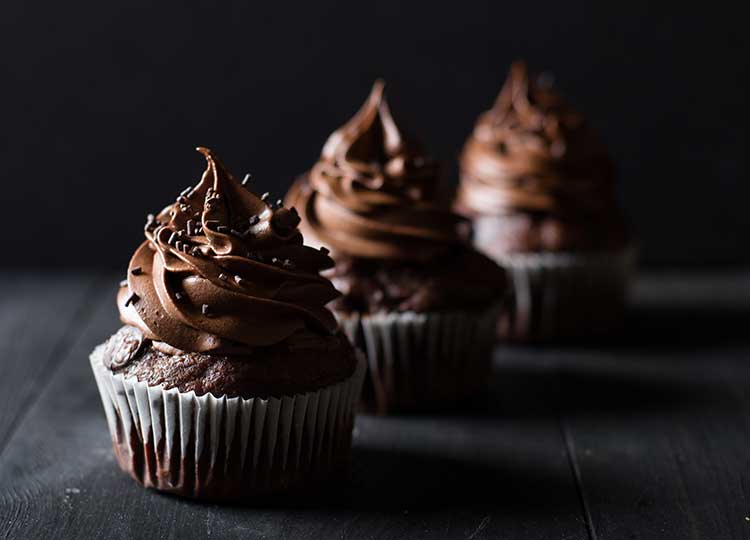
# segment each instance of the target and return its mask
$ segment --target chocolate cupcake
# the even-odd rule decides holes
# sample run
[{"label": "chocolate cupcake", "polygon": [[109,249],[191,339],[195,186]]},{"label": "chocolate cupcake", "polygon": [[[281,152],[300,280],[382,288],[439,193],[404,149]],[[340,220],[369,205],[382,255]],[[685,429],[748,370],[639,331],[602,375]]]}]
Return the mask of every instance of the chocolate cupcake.
[{"label": "chocolate cupcake", "polygon": [[354,411],[365,370],[364,360],[354,349],[325,305],[339,295],[334,286],[318,272],[334,264],[325,252],[304,245],[295,211],[268,203],[234,179],[210,151],[199,147],[209,164],[198,185],[184,189],[175,202],[146,221],[144,242],[136,249],[116,299],[124,327],[92,353],[91,360],[120,467],[143,486],[195,498],[234,499],[306,489],[346,469],[349,458]]},{"label": "chocolate cupcake", "polygon": [[513,67],[492,109],[482,114],[464,148],[460,160],[461,180],[456,199],[456,209],[473,220],[476,246],[509,271],[514,290],[514,307],[504,315],[501,333],[504,338],[522,341],[538,341],[605,334],[618,328],[622,321],[628,282],[634,261],[634,252],[616,199],[613,166],[602,143],[582,116],[573,110],[551,87],[549,78],[530,78],[524,63],[516,62]]},{"label": "chocolate cupcake", "polygon": [[469,223],[450,210],[450,201],[440,189],[436,165],[413,139],[406,137],[395,123],[385,100],[383,82],[377,81],[364,107],[347,123],[330,136],[317,163],[294,184],[285,201],[299,210],[304,235],[313,245],[329,246],[336,265],[328,275],[343,294],[331,304],[350,339],[367,353],[369,366],[362,398],[367,409],[380,413],[442,407],[477,393],[484,386],[488,374],[499,301],[505,289],[504,273],[496,264],[470,247],[465,230]]}]

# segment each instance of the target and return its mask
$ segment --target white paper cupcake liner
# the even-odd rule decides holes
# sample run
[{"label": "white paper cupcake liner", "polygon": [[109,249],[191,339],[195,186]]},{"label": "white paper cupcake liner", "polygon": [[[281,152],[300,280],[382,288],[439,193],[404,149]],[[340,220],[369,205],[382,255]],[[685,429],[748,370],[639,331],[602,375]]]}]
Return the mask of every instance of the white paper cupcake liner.
[{"label": "white paper cupcake liner", "polygon": [[381,414],[427,409],[442,408],[475,394],[485,386],[489,375],[499,307],[480,311],[466,311],[418,313],[410,312],[367,315],[353,314],[337,314],[343,330],[354,344],[367,353],[368,369],[363,392],[363,404],[365,409]]},{"label": "white paper cupcake liner", "polygon": [[607,334],[621,327],[628,296],[629,286],[635,266],[636,251],[633,247],[616,251],[591,254],[553,253],[523,254],[511,254],[495,257],[496,262],[508,271],[513,290],[513,301],[503,315],[500,329],[501,337],[514,341],[549,341],[559,339]]},{"label": "white paper cupcake liner", "polygon": [[189,497],[220,499],[234,499],[260,494],[302,489],[339,471],[345,472],[348,465],[354,415],[365,371],[365,360],[359,350],[355,371],[347,380],[312,392],[277,398],[218,398],[210,394],[202,395],[154,386],[112,372],[103,365],[104,347],[99,345],[89,357],[102,400],[117,459],[121,467],[144,486]]}]

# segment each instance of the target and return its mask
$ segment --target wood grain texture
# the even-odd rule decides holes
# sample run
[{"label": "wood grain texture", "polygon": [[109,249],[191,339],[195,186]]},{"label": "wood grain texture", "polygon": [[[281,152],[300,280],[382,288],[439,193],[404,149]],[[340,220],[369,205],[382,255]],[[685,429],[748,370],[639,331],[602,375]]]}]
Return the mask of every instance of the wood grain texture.
[{"label": "wood grain texture", "polygon": [[557,355],[563,393],[558,398],[562,419],[562,428],[580,473],[582,494],[592,517],[592,538],[750,539],[750,454],[747,450],[750,439],[750,335],[746,329],[750,318],[750,274],[720,274],[697,279],[666,275],[642,282],[636,290],[637,309],[630,324],[631,332],[618,348],[569,350]]},{"label": "wood grain texture", "polygon": [[34,398],[36,390],[47,382],[69,346],[72,336],[86,316],[85,303],[91,282],[91,276],[57,274],[53,275],[20,273],[0,274],[0,360],[3,370],[0,379],[0,450],[1,454],[18,421]]},{"label": "wood grain texture", "polygon": [[[587,536],[555,411],[544,400],[552,381],[542,373],[531,376],[499,374],[493,381],[494,396],[473,412],[441,417],[359,418],[356,424],[353,479],[349,484],[332,486],[327,493],[297,501],[269,501],[246,507],[201,504],[161,495],[138,487],[115,466],[99,397],[87,361],[88,352],[118,326],[110,287],[103,287],[92,304],[93,315],[68,352],[59,371],[19,427],[0,463],[0,538],[180,538],[467,538],[582,539]],[[508,351],[499,351],[499,362]]]}]

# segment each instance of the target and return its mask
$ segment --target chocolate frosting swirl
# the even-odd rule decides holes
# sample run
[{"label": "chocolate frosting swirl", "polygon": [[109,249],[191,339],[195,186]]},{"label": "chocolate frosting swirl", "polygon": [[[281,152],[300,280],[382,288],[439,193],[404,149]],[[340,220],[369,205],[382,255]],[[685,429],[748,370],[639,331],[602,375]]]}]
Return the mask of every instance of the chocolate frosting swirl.
[{"label": "chocolate frosting swirl", "polygon": [[547,214],[566,219],[589,223],[619,214],[615,200],[613,167],[601,142],[581,115],[571,109],[544,78],[530,78],[524,62],[516,62],[512,66],[508,77],[492,109],[482,114],[464,148],[461,158],[461,183],[458,193],[458,207],[470,213],[501,214],[512,212],[527,212]]},{"label": "chocolate frosting swirl", "polygon": [[307,330],[324,335],[336,333],[337,325],[332,313],[323,306],[339,295],[329,280],[319,276],[320,271],[334,264],[325,253],[304,245],[298,228],[299,218],[294,210],[269,204],[235,180],[209,149],[198,148],[209,164],[199,183],[184,190],[175,202],[162,210],[156,217],[150,216],[145,228],[146,241],[141,244],[130,261],[127,282],[118,292],[118,306],[123,323],[137,327],[161,349],[226,354],[244,352],[254,347],[274,345]]},{"label": "chocolate frosting swirl", "polygon": [[406,260],[427,260],[447,251],[461,240],[460,230],[461,218],[449,211],[447,204],[440,200],[437,166],[414,141],[405,137],[394,121],[384,94],[384,82],[377,81],[364,105],[349,122],[333,133],[324,146],[320,159],[305,178],[297,182],[287,196],[287,203],[300,209],[303,219],[303,231],[306,236],[340,253],[355,257]]}]

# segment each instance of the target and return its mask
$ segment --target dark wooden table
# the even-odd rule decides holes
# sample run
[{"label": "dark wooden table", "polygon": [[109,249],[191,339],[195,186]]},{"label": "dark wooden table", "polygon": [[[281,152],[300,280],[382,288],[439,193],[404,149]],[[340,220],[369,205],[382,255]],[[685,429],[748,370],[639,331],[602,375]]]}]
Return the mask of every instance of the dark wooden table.
[{"label": "dark wooden table", "polygon": [[79,274],[51,275],[18,272],[0,274],[0,539],[261,538],[340,538],[667,539],[738,539],[750,537],[750,272],[645,275],[636,284],[627,335],[613,344],[530,349],[498,348],[490,395],[475,410],[444,416],[386,418],[359,417],[356,424],[353,481],[315,499],[253,508],[200,504],[140,489],[115,466],[105,419],[87,360],[89,352],[118,326],[113,296],[118,277]]}]

